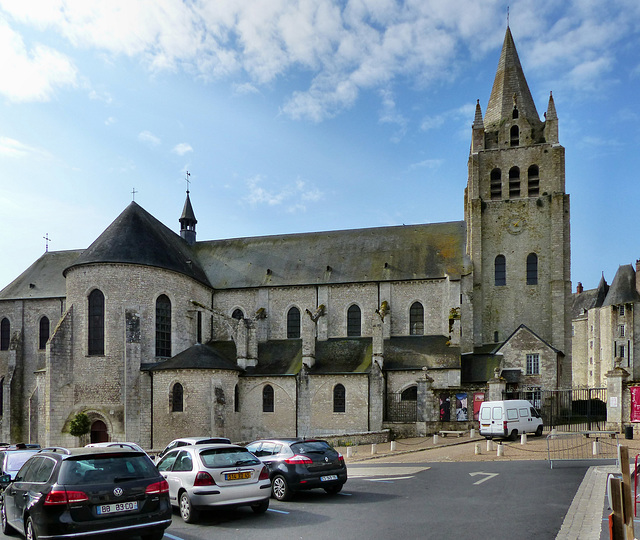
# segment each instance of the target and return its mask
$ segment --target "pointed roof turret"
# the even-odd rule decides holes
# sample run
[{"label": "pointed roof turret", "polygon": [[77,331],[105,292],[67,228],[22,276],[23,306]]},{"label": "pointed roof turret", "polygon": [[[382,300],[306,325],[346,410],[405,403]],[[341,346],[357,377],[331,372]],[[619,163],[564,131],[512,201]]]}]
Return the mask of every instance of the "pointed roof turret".
[{"label": "pointed roof turret", "polygon": [[179,220],[181,226],[180,235],[182,238],[186,240],[189,245],[193,245],[196,240],[196,229],[197,219],[195,218],[195,214],[192,207],[189,195],[189,189],[186,193],[186,198],[182,214]]},{"label": "pointed roof turret", "polygon": [[116,263],[141,265],[162,268],[181,273],[209,286],[209,280],[198,263],[189,245],[176,234],[136,203],[132,201],[127,207],[73,264],[64,271],[64,276],[70,268],[83,265]]},{"label": "pointed roof turret", "polygon": [[629,264],[620,266],[614,278],[602,307],[629,303],[640,302],[640,296],[636,288],[636,276],[633,266]]},{"label": "pointed roof turret", "polygon": [[497,127],[504,118],[512,119],[513,109],[517,107],[520,118],[525,118],[530,121],[541,122],[538,114],[523,71],[520,62],[510,29],[507,27],[500,58],[484,121],[486,130]]}]

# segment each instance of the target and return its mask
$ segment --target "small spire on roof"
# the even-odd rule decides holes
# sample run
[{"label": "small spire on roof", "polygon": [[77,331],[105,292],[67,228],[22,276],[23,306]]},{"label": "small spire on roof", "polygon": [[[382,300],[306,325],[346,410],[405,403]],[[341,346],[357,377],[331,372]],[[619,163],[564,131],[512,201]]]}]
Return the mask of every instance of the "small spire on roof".
[{"label": "small spire on roof", "polygon": [[45,252],[48,252],[49,243],[51,240],[48,235],[48,233],[47,232],[43,238],[46,242],[45,243]]}]

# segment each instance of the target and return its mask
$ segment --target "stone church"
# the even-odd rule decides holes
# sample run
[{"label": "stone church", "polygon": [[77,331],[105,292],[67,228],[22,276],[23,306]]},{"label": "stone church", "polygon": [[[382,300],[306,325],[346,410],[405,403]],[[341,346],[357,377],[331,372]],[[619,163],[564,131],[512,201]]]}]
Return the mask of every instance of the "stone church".
[{"label": "stone church", "polygon": [[425,434],[437,427],[470,423],[491,379],[505,380],[508,389],[526,390],[534,397],[542,390],[571,386],[571,313],[569,196],[565,191],[564,148],[559,144],[558,121],[552,95],[542,122],[524,76],[511,33],[508,27],[485,116],[478,102],[473,120],[463,221],[219,240],[201,240],[196,237],[196,217],[188,191],[176,233],[133,201],[86,250],[47,252],[0,292],[0,412],[2,441],[74,446],[78,441],[68,433],[70,421],[81,411],[92,419],[91,440],[129,440],[154,449],[179,436],[220,435],[240,442],[263,436],[319,436],[373,432],[386,428],[408,434]]}]

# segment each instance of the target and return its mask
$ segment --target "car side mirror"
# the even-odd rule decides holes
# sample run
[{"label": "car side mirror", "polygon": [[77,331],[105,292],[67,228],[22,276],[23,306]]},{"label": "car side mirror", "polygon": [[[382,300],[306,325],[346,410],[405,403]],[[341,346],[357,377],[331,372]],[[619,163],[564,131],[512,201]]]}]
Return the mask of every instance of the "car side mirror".
[{"label": "car side mirror", "polygon": [[0,475],[0,487],[5,488],[12,482],[11,475],[7,474],[2,474],[4,475]]}]

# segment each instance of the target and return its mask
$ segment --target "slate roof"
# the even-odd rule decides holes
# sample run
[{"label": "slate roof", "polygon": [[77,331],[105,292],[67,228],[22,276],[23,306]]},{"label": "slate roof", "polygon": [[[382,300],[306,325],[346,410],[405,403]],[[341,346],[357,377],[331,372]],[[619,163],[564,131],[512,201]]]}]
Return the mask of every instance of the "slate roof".
[{"label": "slate roof", "polygon": [[484,124],[487,131],[498,128],[501,121],[505,118],[512,119],[513,103],[513,96],[516,95],[519,117],[524,118],[533,123],[541,123],[519,59],[511,31],[507,28],[499,61],[487,109],[484,119]]},{"label": "slate roof", "polygon": [[70,250],[68,251],[56,251],[46,252],[26,270],[6,287],[0,291],[0,300],[23,299],[34,299],[57,298],[66,296],[66,283],[63,273],[66,268],[74,263],[83,252],[83,250]]},{"label": "slate roof", "polygon": [[640,296],[636,288],[636,274],[632,265],[621,265],[618,269],[602,306],[609,306],[621,304],[639,302]]},{"label": "slate roof", "polygon": [[425,367],[429,369],[460,369],[460,347],[447,345],[448,340],[447,336],[397,336],[384,341],[384,370],[410,370]]},{"label": "slate roof", "polygon": [[205,285],[209,285],[206,275],[202,270],[189,246],[182,238],[159,221],[136,203],[132,201],[126,208],[70,267],[92,264],[114,263],[135,264],[167,269],[189,276]]},{"label": "slate roof", "polygon": [[213,342],[206,344],[196,344],[182,352],[165,361],[148,366],[144,366],[142,369],[148,371],[158,371],[184,369],[212,369],[238,371],[243,371],[237,366],[235,356],[236,352],[234,341],[226,341],[224,342]]},{"label": "slate roof", "polygon": [[466,226],[464,221],[442,223],[295,234],[196,242],[193,249],[212,286],[217,289],[239,288],[265,286],[288,286],[317,284],[426,279],[438,279],[449,275],[455,279],[471,271],[465,251]]},{"label": "slate roof", "polygon": [[609,290],[609,287],[604,278],[604,276],[602,276],[597,288],[584,291],[581,293],[573,293],[571,311],[573,320],[584,316],[589,309],[598,308],[602,306]]},{"label": "slate roof", "polygon": [[461,381],[463,384],[470,383],[484,383],[493,378],[495,368],[500,368],[502,356],[498,356],[490,354],[467,354],[462,356],[461,361]]}]

